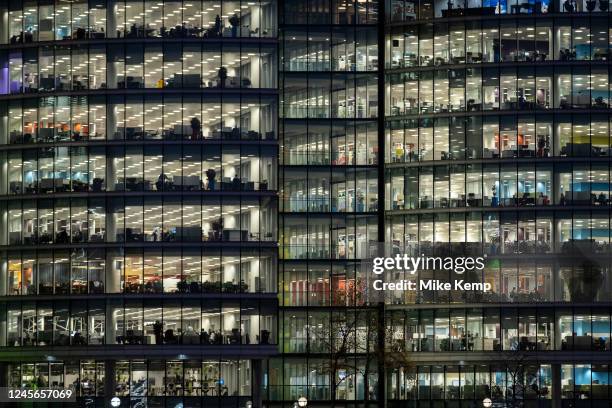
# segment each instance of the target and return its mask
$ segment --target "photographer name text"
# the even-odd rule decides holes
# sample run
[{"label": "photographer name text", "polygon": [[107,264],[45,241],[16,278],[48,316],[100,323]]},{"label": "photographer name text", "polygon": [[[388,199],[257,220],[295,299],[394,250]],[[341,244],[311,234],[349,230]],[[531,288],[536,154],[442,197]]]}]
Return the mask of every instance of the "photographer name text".
[{"label": "photographer name text", "polygon": [[375,290],[382,291],[406,290],[411,291],[446,291],[450,290],[469,291],[481,291],[486,292],[491,290],[491,283],[471,282],[466,282],[463,280],[456,280],[452,282],[444,282],[439,280],[431,279],[429,280],[422,280],[416,281],[402,280],[394,282],[385,282],[381,280],[376,280],[372,283]]}]

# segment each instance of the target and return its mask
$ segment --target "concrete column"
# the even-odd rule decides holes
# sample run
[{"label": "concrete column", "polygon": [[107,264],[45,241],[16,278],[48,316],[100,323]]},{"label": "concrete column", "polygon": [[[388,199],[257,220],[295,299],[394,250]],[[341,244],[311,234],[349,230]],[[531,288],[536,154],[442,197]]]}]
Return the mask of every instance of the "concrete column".
[{"label": "concrete column", "polygon": [[0,182],[0,192],[2,192],[2,194],[6,194],[8,190],[8,159],[7,152],[3,152],[1,155],[0,160],[0,167],[1,165],[0,174],[1,175]]},{"label": "concrete column", "polygon": [[261,7],[263,6],[259,6],[255,5],[257,6],[251,6],[250,10],[251,12],[250,30],[254,30],[258,27],[261,33],[261,27],[262,17],[261,19],[262,12]]},{"label": "concrete column", "polygon": [[[250,72],[251,88],[260,88],[263,83],[261,76],[261,59],[258,55],[250,57]],[[270,84],[264,84],[267,86]]]},{"label": "concrete column", "polygon": [[555,34],[554,32],[554,37],[553,44],[556,45],[554,52],[554,59],[557,60],[559,59],[559,55],[560,53],[559,51],[561,39],[561,32],[560,30],[556,30]]},{"label": "concrete column", "polygon": [[384,408],[387,406],[387,394],[386,390],[387,382],[384,360],[385,360],[384,352],[385,346],[385,327],[384,323],[385,319],[385,302],[379,302],[377,308],[378,342],[377,346],[378,350],[378,378],[377,401],[377,407]]},{"label": "concrete column", "polygon": [[[4,107],[0,108],[0,143],[4,144],[8,144],[8,107],[7,109],[8,103]],[[0,88],[0,93],[4,93],[8,93],[8,85],[9,81],[8,76],[8,66],[5,74],[0,66],[0,83],[5,82],[7,87],[5,92]]]},{"label": "concrete column", "polygon": [[[7,326],[7,321],[8,320],[4,319],[0,322],[0,346],[7,346],[8,333],[7,332],[8,327]],[[4,305],[0,307],[0,312],[4,315],[2,316],[6,316],[6,305]],[[0,386],[6,386],[6,383],[0,381]]]},{"label": "concrete column", "polygon": [[6,205],[5,205],[1,207],[0,208],[0,244],[1,242],[3,246],[8,244],[8,210]]},{"label": "concrete column", "polygon": [[8,266],[8,262],[5,258],[0,261],[0,294],[3,295],[7,295],[7,288]]},{"label": "concrete column", "polygon": [[8,37],[8,29],[9,25],[8,14],[8,8],[4,7],[0,9],[0,43],[5,44],[7,43]]},{"label": "concrete column", "polygon": [[[110,400],[114,395],[116,387],[115,380],[115,361],[111,360],[107,360],[105,363],[105,374],[104,389],[104,393],[106,401],[110,401]],[[108,406],[110,406],[109,402],[107,402]]]},{"label": "concrete column", "polygon": [[[107,60],[106,68],[106,87],[110,89],[116,89],[118,84],[117,77],[117,72],[115,62],[111,60]],[[116,130],[116,108],[114,104],[108,104],[107,117],[107,134],[108,134],[107,138],[112,139],[114,138],[114,133]]]},{"label": "concrete column", "polygon": [[[117,7],[116,0],[107,0],[107,27],[106,31],[109,38],[114,38],[118,37],[117,28]],[[107,59],[106,82],[107,88],[117,88],[117,78],[115,66],[114,62]],[[110,133],[110,129],[107,128],[109,132],[108,134],[112,136],[115,133]],[[107,117],[110,118],[110,113],[111,112],[107,112]],[[108,120],[110,125],[110,119],[109,120]]]},{"label": "concrete column", "polygon": [[554,288],[554,301],[562,301],[564,294],[564,287],[563,280],[561,272],[561,262],[557,259],[553,261],[553,273],[555,274],[554,279],[555,279]]},{"label": "concrete column", "polygon": [[105,308],[105,344],[115,344],[116,338],[115,326],[113,322],[113,314],[112,303],[107,301]]},{"label": "concrete column", "polygon": [[252,398],[253,408],[262,408],[262,380],[264,373],[263,367],[262,360],[258,359],[251,360],[252,368],[252,382],[251,380],[252,388]]},{"label": "concrete column", "polygon": [[[117,260],[113,256],[113,252],[108,252],[106,258],[106,282],[105,286],[108,293],[120,293],[121,271],[122,270],[116,271],[114,265]],[[115,252],[114,254],[119,254]]]},{"label": "concrete column", "polygon": [[257,132],[261,132],[263,137],[265,137],[265,130],[267,130],[267,127],[261,125],[261,108],[256,106],[249,108],[250,118],[250,128],[243,131],[247,131],[252,130]]},{"label": "concrete column", "polygon": [[[105,205],[106,219],[106,242],[117,242],[117,214],[115,210],[116,201],[112,200],[107,200]],[[107,158],[106,175],[106,191],[116,191],[117,175],[117,170],[115,158],[112,155]],[[119,154],[123,154],[122,150]]]},{"label": "concrete column", "polygon": [[552,408],[561,408],[561,368],[560,364],[552,364]]},{"label": "concrete column", "polygon": [[114,213],[107,213],[106,219],[107,225],[106,232],[106,236],[107,242],[116,242],[117,240],[117,226],[116,228],[117,221],[117,217],[116,213],[112,212]]},{"label": "concrete column", "polygon": [[106,5],[107,3],[107,36],[110,38],[117,38],[117,7],[116,0],[107,0]]},{"label": "concrete column", "polygon": [[[248,181],[252,181],[258,183],[261,179],[260,173],[261,163],[262,160],[259,158],[255,158],[255,157],[250,160],[249,164],[249,168]],[[244,177],[244,174],[241,176]],[[258,188],[256,185],[256,189]]]},{"label": "concrete column", "polygon": [[111,155],[107,157],[106,170],[106,175],[105,173],[106,181],[106,191],[115,191],[115,186],[117,182],[117,164],[115,158]]},{"label": "concrete column", "polygon": [[560,317],[556,316],[554,322],[554,343],[553,350],[561,350],[562,339],[561,335],[560,326]]},{"label": "concrete column", "polygon": [[0,362],[0,386],[4,387],[8,386],[8,366],[6,362],[2,362],[1,364]]}]

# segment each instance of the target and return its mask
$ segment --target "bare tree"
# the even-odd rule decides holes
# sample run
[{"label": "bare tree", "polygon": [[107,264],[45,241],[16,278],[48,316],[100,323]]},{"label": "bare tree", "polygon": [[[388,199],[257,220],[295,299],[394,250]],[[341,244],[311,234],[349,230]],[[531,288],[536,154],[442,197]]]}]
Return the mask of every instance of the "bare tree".
[{"label": "bare tree", "polygon": [[322,325],[315,327],[310,327],[310,334],[309,332],[311,350],[314,349],[324,352],[326,356],[320,366],[321,374],[328,376],[331,389],[332,406],[334,406],[337,395],[338,388],[345,382],[349,381],[356,375],[357,365],[355,361],[357,344],[356,326],[358,321],[355,317],[353,309],[340,312],[331,312],[331,317],[328,325]]},{"label": "bare tree", "polygon": [[[348,309],[338,312],[332,312],[329,326],[313,329],[311,336],[328,356],[324,361],[321,367],[323,374],[327,375],[330,382],[332,406],[335,406],[339,388],[348,381],[356,384],[358,377],[363,377],[366,400],[377,401],[384,396],[379,394],[384,380],[381,376],[383,370],[411,366],[409,355],[404,347],[394,344],[393,339],[394,328],[393,323],[385,325],[384,312],[384,305],[380,304],[376,307]],[[373,378],[377,379],[376,383],[372,383]]]},{"label": "bare tree", "polygon": [[506,391],[504,396],[501,390],[492,393],[491,397],[495,400],[503,399],[508,407],[517,408],[521,408],[525,406],[525,400],[536,398],[540,395],[546,395],[550,390],[540,387],[537,381],[538,375],[538,366],[537,361],[529,358],[529,355],[521,350],[517,350],[509,353],[505,352],[502,361],[504,365],[501,368],[506,370]]},{"label": "bare tree", "polygon": [[505,363],[505,368],[507,377],[506,380],[506,389],[505,398],[506,402],[511,404],[512,407],[519,408],[523,406],[523,399],[525,387],[525,366],[526,354],[517,351],[506,358]]}]

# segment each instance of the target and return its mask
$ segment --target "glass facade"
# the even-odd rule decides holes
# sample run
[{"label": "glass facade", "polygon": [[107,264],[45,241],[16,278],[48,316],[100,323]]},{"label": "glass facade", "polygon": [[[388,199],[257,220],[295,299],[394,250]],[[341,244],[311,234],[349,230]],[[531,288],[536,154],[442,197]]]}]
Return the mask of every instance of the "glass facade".
[{"label": "glass facade", "polygon": [[272,302],[253,300],[208,300],[202,303],[200,299],[177,300],[173,299],[140,299],[124,298],[108,302],[93,300],[76,300],[11,302],[6,305],[7,323],[4,345],[8,347],[24,347],[65,346],[72,345],[79,346],[112,344],[131,345],[232,345],[275,344],[276,311]]},{"label": "glass facade", "polygon": [[162,1],[155,3],[140,0],[116,1],[76,1],[67,3],[50,0],[25,0],[5,2],[2,42],[13,44],[54,41],[85,40],[103,40],[107,38],[182,38],[243,38],[276,37],[276,3],[272,1],[241,1],[199,0],[186,3],[178,1]]},{"label": "glass facade", "polygon": [[[527,406],[550,406],[552,402],[553,375],[551,364],[526,364],[520,372],[502,362],[496,365],[446,365],[420,366],[416,369],[408,370],[398,370],[392,373],[390,380],[392,398],[402,400],[405,404],[407,400],[419,405],[430,406],[428,400],[456,400],[456,406],[468,406],[475,402],[481,404],[484,398],[509,401]],[[559,375],[561,394],[565,400],[581,400],[581,406],[590,407],[602,407],[607,405],[610,399],[609,364],[587,364],[561,364]]]},{"label": "glass facade", "polygon": [[270,406],[289,407],[301,396],[308,397],[309,404],[329,406],[331,400],[342,400],[338,405],[377,404],[378,362],[374,354],[367,355],[373,350],[377,311],[365,303],[363,275],[358,267],[360,259],[366,257],[366,245],[379,239],[379,151],[379,115],[381,108],[379,50],[379,3],[375,1],[284,1],[279,14],[280,61],[279,65],[281,158],[279,174],[280,204],[279,232],[280,242],[279,284],[281,307],[279,313],[279,348],[283,355],[268,362]]},{"label": "glass facade", "polygon": [[230,401],[235,405],[243,405],[251,394],[250,376],[251,366],[249,360],[148,360],[119,360],[112,362],[92,360],[82,360],[69,363],[36,363],[10,364],[9,369],[9,387],[48,387],[53,386],[72,389],[78,396],[88,400],[105,395],[108,374],[112,376],[116,387],[114,391],[124,405],[163,406],[165,400],[171,406],[184,402],[190,406],[203,404],[215,406]]},{"label": "glass facade", "polygon": [[515,407],[601,407],[609,405],[608,357],[611,332],[609,312],[610,276],[610,184],[609,73],[610,27],[608,2],[578,1],[496,2],[411,1],[391,0],[386,3],[385,63],[385,240],[392,252],[412,256],[485,257],[485,268],[456,277],[453,271],[421,269],[416,275],[396,275],[401,279],[480,282],[491,285],[490,292],[456,290],[386,292],[386,351],[392,355],[409,354],[414,362],[387,368],[386,394],[392,407],[479,407],[486,396],[498,404]]},{"label": "glass facade", "polygon": [[[139,0],[0,0],[0,384],[30,388],[60,386],[75,389],[81,405],[106,407],[114,395],[127,407],[217,407],[292,408],[302,396],[314,407],[474,408],[486,397],[511,408],[608,408],[612,328],[611,232],[612,207],[611,70],[612,19],[608,0],[236,0],[159,1]],[[382,244],[395,256],[485,257],[484,268],[461,275],[466,282],[490,285],[490,291],[438,290],[373,292],[371,272],[362,266]],[[453,271],[422,268],[416,273],[395,273],[396,279],[454,281]]]},{"label": "glass facade", "polygon": [[274,293],[276,278],[275,271],[276,257],[272,249],[250,250],[195,248],[153,250],[149,248],[97,249],[66,250],[11,251],[6,254],[8,259],[7,270],[6,296],[37,295],[49,295],[54,294],[71,295],[114,293],[146,293],[150,294],[175,293]]},{"label": "glass facade", "polygon": [[[2,383],[26,388],[69,387],[76,391],[80,406],[107,406],[112,396],[120,397],[122,406],[244,407],[248,400],[261,401],[263,385],[262,360],[277,352],[278,203],[278,74],[277,5],[275,1],[21,1],[0,2],[0,363]],[[16,359],[17,352],[27,356],[27,361]]]}]

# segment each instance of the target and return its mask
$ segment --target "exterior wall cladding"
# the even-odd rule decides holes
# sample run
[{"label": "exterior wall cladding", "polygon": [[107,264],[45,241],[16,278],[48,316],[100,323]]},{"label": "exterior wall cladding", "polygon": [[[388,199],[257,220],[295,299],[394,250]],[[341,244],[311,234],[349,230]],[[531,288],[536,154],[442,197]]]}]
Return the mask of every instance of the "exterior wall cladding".
[{"label": "exterior wall cladding", "polygon": [[[78,406],[109,407],[111,397],[120,397],[121,407],[249,407],[292,408],[300,396],[319,407],[480,407],[485,397],[500,407],[610,407],[612,280],[610,276],[611,135],[610,6],[605,0],[386,0],[275,0],[234,1],[0,0],[0,386],[31,388],[70,387],[78,394]],[[489,283],[492,289],[485,293],[457,291],[375,293],[361,262],[380,241],[395,255],[487,257],[484,271],[462,275],[466,281]],[[451,281],[453,272],[421,270],[411,278]]]}]

